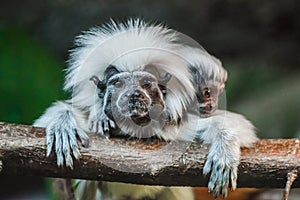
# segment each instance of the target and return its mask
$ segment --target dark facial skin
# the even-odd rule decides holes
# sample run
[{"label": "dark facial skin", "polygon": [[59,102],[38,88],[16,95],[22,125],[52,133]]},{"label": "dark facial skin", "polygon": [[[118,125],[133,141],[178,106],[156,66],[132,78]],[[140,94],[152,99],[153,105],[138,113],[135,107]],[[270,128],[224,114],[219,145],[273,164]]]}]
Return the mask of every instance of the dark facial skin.
[{"label": "dark facial skin", "polygon": [[201,75],[198,70],[194,67],[190,67],[190,70],[193,77],[194,83],[197,84],[196,92],[197,102],[195,102],[197,109],[198,114],[202,117],[208,117],[218,108],[218,104],[219,96],[223,91],[223,88],[226,81],[227,77],[226,73],[224,71],[224,80],[216,81],[211,80],[207,81],[206,80],[204,76],[206,75]]},{"label": "dark facial skin", "polygon": [[120,72],[115,66],[109,66],[104,74],[106,76],[102,82],[94,75],[91,79],[96,85],[98,89],[98,95],[100,98],[104,98],[104,112],[109,118],[114,119],[114,114],[118,117],[131,118],[136,124],[143,125],[148,123],[152,117],[158,115],[165,109],[164,98],[166,94],[166,83],[171,79],[171,75],[167,73],[164,77],[158,77],[158,80],[155,76],[148,72],[143,71],[127,72]]},{"label": "dark facial skin", "polygon": [[115,106],[115,111],[116,111],[125,117],[129,117],[138,124],[144,124],[148,123],[151,119],[150,115],[150,111],[153,106],[160,107],[162,112],[165,106],[162,93],[159,87],[158,81],[155,77],[150,74],[146,72],[131,72],[133,73],[124,72],[111,77],[107,84],[107,88],[112,91],[112,95],[111,104]]},{"label": "dark facial skin", "polygon": [[200,115],[209,115],[215,111],[217,109],[218,105],[218,101],[219,91],[218,87],[214,86],[207,86],[209,87],[200,88],[198,93],[197,94],[197,98],[199,106],[199,109]]}]

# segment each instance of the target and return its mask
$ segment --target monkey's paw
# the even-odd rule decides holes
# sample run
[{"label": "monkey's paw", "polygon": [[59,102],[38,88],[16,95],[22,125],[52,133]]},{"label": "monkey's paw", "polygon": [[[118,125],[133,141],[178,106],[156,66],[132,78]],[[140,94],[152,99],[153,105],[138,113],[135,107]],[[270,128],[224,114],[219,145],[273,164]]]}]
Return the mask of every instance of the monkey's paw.
[{"label": "monkey's paw", "polygon": [[208,189],[216,199],[220,194],[224,199],[227,196],[228,192],[228,188],[232,190],[236,190],[237,172],[238,162],[226,157],[218,155],[211,155],[209,154],[203,170],[204,176],[211,172],[210,180],[209,178]]},{"label": "monkey's paw", "polygon": [[46,128],[47,151],[47,157],[50,156],[55,141],[55,151],[57,159],[57,166],[63,166],[64,162],[67,167],[73,168],[73,161],[72,154],[77,160],[80,156],[79,148],[77,142],[77,137],[79,138],[83,146],[86,147],[89,145],[89,138],[85,132],[76,126],[76,123],[74,119],[67,116],[63,118],[58,118],[57,120],[53,120]]},{"label": "monkey's paw", "polygon": [[116,126],[114,121],[109,118],[106,114],[102,114],[96,119],[89,119],[89,129],[93,132],[101,134],[107,136],[109,135],[110,130],[115,128]]}]

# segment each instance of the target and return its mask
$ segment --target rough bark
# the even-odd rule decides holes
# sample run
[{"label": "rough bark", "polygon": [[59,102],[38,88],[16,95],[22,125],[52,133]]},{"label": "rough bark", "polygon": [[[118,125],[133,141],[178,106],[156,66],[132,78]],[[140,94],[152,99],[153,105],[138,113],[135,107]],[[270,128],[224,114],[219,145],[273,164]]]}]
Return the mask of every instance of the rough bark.
[{"label": "rough bark", "polygon": [[[115,138],[108,140],[95,135],[90,135],[90,148],[81,148],[81,158],[74,163],[74,169],[60,168],[56,166],[56,162],[55,155],[51,155],[48,159],[45,155],[46,151],[45,133],[45,129],[24,125],[12,124],[0,122],[0,174],[26,176],[35,176],[69,178],[112,181],[131,183],[154,185],[202,186],[206,186],[208,179],[202,175],[202,170],[208,150],[208,146],[198,141],[192,143],[178,142],[168,143],[155,140],[127,140],[120,138]],[[300,139],[270,139],[259,141],[250,148],[243,148],[239,170],[238,187],[255,187],[284,188],[285,186],[287,173],[295,169],[300,170]],[[300,180],[296,179],[292,187],[300,187]]]}]

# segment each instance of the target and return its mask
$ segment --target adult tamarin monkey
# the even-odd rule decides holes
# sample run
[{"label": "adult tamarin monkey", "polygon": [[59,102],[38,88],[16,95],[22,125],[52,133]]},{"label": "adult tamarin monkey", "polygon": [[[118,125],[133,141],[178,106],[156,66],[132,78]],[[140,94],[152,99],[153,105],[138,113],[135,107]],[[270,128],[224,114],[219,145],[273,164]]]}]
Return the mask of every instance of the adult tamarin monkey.
[{"label": "adult tamarin monkey", "polygon": [[[240,156],[240,147],[249,145],[256,140],[253,125],[242,116],[234,113],[219,110],[215,111],[217,106],[218,96],[223,90],[227,79],[227,74],[217,59],[211,56],[202,49],[185,43],[177,32],[160,25],[148,24],[138,19],[119,24],[112,21],[102,27],[94,28],[75,39],[77,47],[72,51],[66,78],[64,89],[73,93],[70,100],[57,102],[52,106],[36,121],[34,125],[46,128],[47,138],[47,157],[53,150],[56,154],[58,166],[66,165],[73,168],[73,158],[78,159],[80,154],[77,142],[78,137],[83,146],[88,146],[89,137],[86,133],[95,133],[107,136],[113,135],[127,135],[131,137],[142,138],[155,136],[164,140],[184,140],[191,141],[198,137],[211,146],[204,169],[205,174],[211,173],[208,187],[214,196],[226,196],[228,188],[236,189],[237,169]],[[115,200],[128,199],[187,199],[194,199],[193,189],[186,187],[146,186],[105,182],[97,183],[93,181],[78,181],[76,192],[78,199],[94,199],[98,197]],[[194,112],[194,106],[200,112]]]}]

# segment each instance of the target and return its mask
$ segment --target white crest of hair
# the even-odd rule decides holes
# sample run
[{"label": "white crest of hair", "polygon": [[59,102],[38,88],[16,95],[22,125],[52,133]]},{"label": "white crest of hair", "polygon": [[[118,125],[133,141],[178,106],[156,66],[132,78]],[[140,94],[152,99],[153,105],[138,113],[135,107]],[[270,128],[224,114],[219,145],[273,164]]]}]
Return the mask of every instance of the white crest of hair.
[{"label": "white crest of hair", "polygon": [[90,77],[94,75],[101,77],[106,68],[111,64],[115,66],[121,71],[131,71],[142,70],[146,66],[153,63],[159,65],[161,71],[167,72],[171,74],[172,78],[170,82],[170,86],[172,103],[177,109],[171,109],[174,114],[181,111],[195,94],[193,86],[191,82],[192,78],[184,60],[174,53],[173,54],[176,37],[176,32],[161,25],[154,25],[148,24],[139,19],[132,19],[124,23],[116,23],[112,21],[104,26],[94,28],[77,37],[76,42],[77,47],[72,51],[64,87],[65,90],[73,90],[72,104],[82,108],[86,108],[94,104],[95,87],[93,83],[89,81]]},{"label": "white crest of hair", "polygon": [[186,45],[182,45],[181,47],[177,48],[178,54],[184,58],[191,66],[196,67],[201,75],[202,78],[216,82],[225,82],[223,81],[227,79],[227,74],[226,70],[222,67],[222,64],[220,60],[215,57],[211,55],[202,47],[201,48],[195,47],[191,47]]}]

